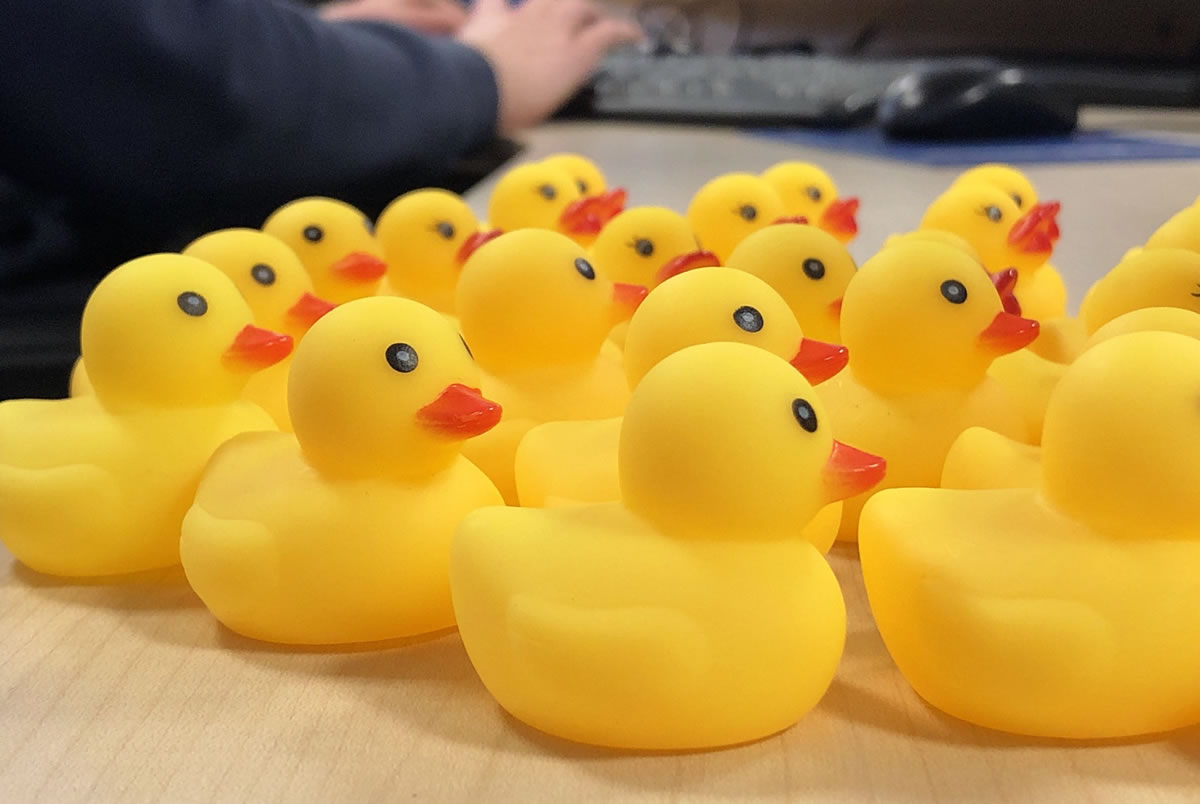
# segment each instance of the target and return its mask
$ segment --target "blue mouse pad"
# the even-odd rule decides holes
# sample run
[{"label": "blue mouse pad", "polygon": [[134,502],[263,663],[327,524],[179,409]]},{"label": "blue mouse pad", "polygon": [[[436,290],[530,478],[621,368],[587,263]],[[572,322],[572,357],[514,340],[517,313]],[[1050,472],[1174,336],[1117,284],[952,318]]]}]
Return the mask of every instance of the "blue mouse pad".
[{"label": "blue mouse pad", "polygon": [[1200,159],[1200,145],[1104,131],[1081,131],[1070,134],[1014,139],[918,142],[889,140],[876,128],[842,130],[802,129],[752,129],[749,134],[805,146],[935,166],[969,166],[986,162],[1001,162],[1015,164],[1033,164],[1188,159]]}]

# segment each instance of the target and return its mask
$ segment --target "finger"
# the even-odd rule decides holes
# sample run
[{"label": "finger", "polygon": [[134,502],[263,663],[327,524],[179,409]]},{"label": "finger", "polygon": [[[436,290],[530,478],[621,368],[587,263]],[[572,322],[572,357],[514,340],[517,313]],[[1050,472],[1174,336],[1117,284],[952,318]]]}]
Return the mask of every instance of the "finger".
[{"label": "finger", "polygon": [[605,16],[579,32],[577,42],[579,50],[586,55],[593,64],[597,62],[610,50],[621,45],[641,42],[646,36],[640,27],[630,21]]},{"label": "finger", "polygon": [[474,0],[470,11],[470,15],[492,16],[511,13],[512,9],[509,6],[507,0]]},{"label": "finger", "polygon": [[409,27],[427,33],[439,35],[447,35],[456,33],[461,28],[465,21],[465,17],[461,17],[442,9],[411,9],[404,14],[400,22]]}]

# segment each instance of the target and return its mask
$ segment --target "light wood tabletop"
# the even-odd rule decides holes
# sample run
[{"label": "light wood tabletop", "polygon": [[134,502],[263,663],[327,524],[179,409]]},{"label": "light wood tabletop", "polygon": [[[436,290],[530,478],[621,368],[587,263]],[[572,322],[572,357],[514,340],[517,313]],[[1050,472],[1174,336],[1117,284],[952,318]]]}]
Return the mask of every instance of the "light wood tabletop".
[{"label": "light wood tabletop", "polygon": [[[123,584],[71,584],[26,571],[0,548],[0,801],[379,801],[784,800],[918,802],[1190,802],[1200,799],[1200,728],[1138,741],[1082,745],[1014,737],[966,725],[925,706],[895,669],[871,621],[854,550],[837,547],[830,558],[846,594],[850,623],[845,655],[832,688],[815,711],[781,735],[742,747],[689,754],[639,755],[573,745],[535,732],[503,714],[478,681],[456,635],[353,651],[297,651],[251,642],[219,627],[176,572],[148,575]],[[525,159],[565,149],[595,156],[615,183],[629,187],[632,202],[682,206],[703,180],[725,170],[757,170],[782,158],[807,158],[827,165],[844,193],[862,196],[862,234],[852,250],[862,260],[890,233],[914,227],[923,208],[956,172],[800,148],[719,130],[574,124],[550,126],[533,133]],[[1056,257],[1077,302],[1085,287],[1163,220],[1200,194],[1200,161],[1034,166],[1028,171],[1045,197],[1064,201],[1062,247]],[[481,210],[488,184],[470,196]]]}]

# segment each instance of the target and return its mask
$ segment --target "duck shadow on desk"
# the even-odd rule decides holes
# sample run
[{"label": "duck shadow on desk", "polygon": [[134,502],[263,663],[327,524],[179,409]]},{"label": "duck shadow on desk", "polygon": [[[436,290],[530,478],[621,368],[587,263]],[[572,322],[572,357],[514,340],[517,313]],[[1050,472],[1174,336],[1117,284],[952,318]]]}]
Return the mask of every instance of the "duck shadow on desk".
[{"label": "duck shadow on desk", "polygon": [[119,612],[136,613],[147,613],[202,609],[203,605],[188,585],[181,566],[128,575],[93,578],[63,578],[39,573],[12,559],[10,573],[16,582],[37,596],[63,604],[95,607]]}]

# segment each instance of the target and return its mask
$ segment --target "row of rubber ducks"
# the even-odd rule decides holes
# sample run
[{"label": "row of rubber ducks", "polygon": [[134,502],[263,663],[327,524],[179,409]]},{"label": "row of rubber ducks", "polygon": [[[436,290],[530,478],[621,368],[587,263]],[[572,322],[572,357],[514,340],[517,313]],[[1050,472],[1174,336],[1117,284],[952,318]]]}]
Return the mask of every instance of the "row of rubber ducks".
[{"label": "row of rubber ducks", "polygon": [[589,743],[653,750],[742,743],[789,727],[820,701],[840,661],[847,623],[842,593],[824,556],[836,538],[858,541],[872,612],[899,669],[926,701],[973,723],[1026,734],[1084,738],[1142,734],[1200,722],[1200,653],[1192,649],[1200,592],[1190,577],[1200,543],[1192,506],[1200,465],[1200,203],[1181,211],[1093,286],[1073,320],[1051,257],[1058,213],[1016,169],[992,164],[963,173],[928,209],[917,231],[893,237],[859,269],[845,250],[857,201],[842,199],[819,167],[798,163],[716,178],[697,193],[687,212],[631,206],[589,161],[568,155],[515,168],[497,182],[484,225],[457,195],[426,189],[399,197],[373,226],[353,206],[308,198],[281,208],[262,227],[209,233],[178,254],[149,255],[120,266],[100,283],[87,304],[72,399],[0,402],[0,539],[29,568],[64,577],[116,576],[181,563],[190,584],[219,621],[250,638],[301,645],[373,642],[457,628],[485,686],[515,716],[550,733]]}]

